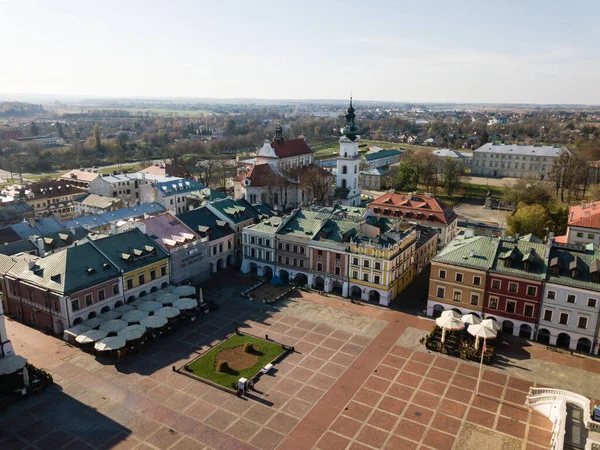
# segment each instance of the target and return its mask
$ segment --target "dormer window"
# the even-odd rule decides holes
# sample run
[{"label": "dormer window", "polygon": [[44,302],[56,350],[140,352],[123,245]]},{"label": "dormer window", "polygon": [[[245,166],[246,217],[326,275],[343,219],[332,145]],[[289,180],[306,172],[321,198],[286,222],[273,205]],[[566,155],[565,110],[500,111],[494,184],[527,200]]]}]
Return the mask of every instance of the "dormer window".
[{"label": "dormer window", "polygon": [[561,268],[559,262],[558,257],[555,257],[551,259],[550,264],[550,270],[551,274],[556,275],[560,275],[561,272]]}]

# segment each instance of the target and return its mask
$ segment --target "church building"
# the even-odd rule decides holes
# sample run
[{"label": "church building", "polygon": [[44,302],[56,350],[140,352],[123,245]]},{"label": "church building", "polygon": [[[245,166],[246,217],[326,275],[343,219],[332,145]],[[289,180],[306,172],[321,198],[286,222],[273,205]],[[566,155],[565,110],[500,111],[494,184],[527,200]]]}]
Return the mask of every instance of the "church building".
[{"label": "church building", "polygon": [[352,97],[346,116],[346,122],[342,132],[342,136],[339,140],[340,148],[340,152],[336,162],[337,171],[336,182],[336,188],[334,194],[334,201],[347,206],[359,206],[361,201],[361,190],[359,184],[360,160],[358,151],[358,147],[360,138],[358,134],[359,131],[355,123],[355,110],[352,105]]}]

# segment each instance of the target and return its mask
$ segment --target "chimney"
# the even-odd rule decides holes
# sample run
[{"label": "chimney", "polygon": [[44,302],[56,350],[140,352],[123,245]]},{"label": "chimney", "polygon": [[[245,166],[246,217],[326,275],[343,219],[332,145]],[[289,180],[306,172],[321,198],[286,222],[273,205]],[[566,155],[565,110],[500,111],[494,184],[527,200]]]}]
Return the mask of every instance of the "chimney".
[{"label": "chimney", "polygon": [[45,249],[44,242],[43,238],[39,238],[36,240],[36,244],[40,258],[45,256]]},{"label": "chimney", "polygon": [[28,268],[29,270],[33,270],[34,265],[35,267],[35,262],[33,261],[28,261],[27,264],[28,264]]},{"label": "chimney", "polygon": [[71,227],[69,230],[74,237],[76,234],[75,228]]},{"label": "chimney", "polygon": [[116,231],[116,225],[115,223],[111,223],[110,226],[110,235],[114,235],[117,234]]},{"label": "chimney", "polygon": [[36,223],[34,218],[29,218],[28,222],[30,227],[33,228],[35,228]]}]

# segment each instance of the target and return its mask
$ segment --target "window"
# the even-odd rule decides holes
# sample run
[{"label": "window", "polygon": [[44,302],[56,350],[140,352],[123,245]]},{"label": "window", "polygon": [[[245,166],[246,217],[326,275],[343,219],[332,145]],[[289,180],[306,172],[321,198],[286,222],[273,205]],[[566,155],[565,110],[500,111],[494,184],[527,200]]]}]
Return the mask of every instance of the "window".
[{"label": "window", "polygon": [[139,274],[138,278],[139,284],[140,285],[144,284],[145,282],[145,275],[143,274]]},{"label": "window", "polygon": [[481,277],[477,276],[474,276],[473,279],[473,284],[476,285],[481,285]]},{"label": "window", "polygon": [[516,307],[516,303],[517,302],[508,300],[506,303],[506,312],[509,313],[515,313]]},{"label": "window", "polygon": [[568,294],[567,297],[566,301],[569,303],[573,303],[574,305],[576,298],[576,296],[572,294]]},{"label": "window", "polygon": [[588,234],[587,238],[591,240],[595,239],[594,238],[594,234]]},{"label": "window", "polygon": [[[335,275],[339,276],[341,274],[340,267],[335,267]],[[302,261],[301,262],[302,264]]]},{"label": "window", "polygon": [[297,258],[294,258],[293,261],[293,266],[297,266]]},{"label": "window", "polygon": [[323,272],[321,271],[323,271],[323,267],[322,263],[317,263],[317,271]]},{"label": "window", "polygon": [[118,295],[119,293],[119,286],[118,284],[114,284],[112,287],[113,296],[114,295]]},{"label": "window", "polygon": [[353,275],[351,276],[355,279],[358,279],[358,273],[357,271],[353,271]]},{"label": "window", "polygon": [[587,329],[588,319],[587,317],[579,317],[578,320],[578,328]]},{"label": "window", "polygon": [[289,252],[290,250],[290,246],[291,245],[287,244],[286,243],[285,250]]},{"label": "window", "polygon": [[479,302],[479,294],[472,294],[471,297],[471,305],[477,306]]},{"label": "window", "polygon": [[560,316],[559,323],[562,324],[566,325],[568,324],[569,314],[565,313],[561,313]]},{"label": "window", "polygon": [[501,287],[501,281],[499,280],[492,280],[492,285],[491,285],[493,289],[500,289]]},{"label": "window", "polygon": [[462,282],[463,280],[463,274],[461,273],[456,273],[456,277],[455,278],[457,282]]},{"label": "window", "polygon": [[527,295],[530,296],[535,296],[537,293],[537,287],[533,286],[528,286],[527,289]]},{"label": "window", "polygon": [[461,302],[462,295],[462,291],[455,290],[453,293],[453,301],[457,302]]},{"label": "window", "polygon": [[488,307],[491,309],[498,309],[498,301],[499,301],[498,297],[490,297],[489,299],[489,303]]},{"label": "window", "polygon": [[583,238],[584,235],[583,232],[578,232],[577,235],[578,238]]},{"label": "window", "polygon": [[126,280],[127,289],[133,289],[133,280],[131,279],[127,279],[129,280]]},{"label": "window", "polygon": [[363,266],[366,268],[369,268],[369,260],[364,260],[363,262]]},{"label": "window", "polygon": [[278,249],[281,250],[283,249],[283,245],[282,242],[279,242],[278,245]]},{"label": "window", "polygon": [[375,265],[375,270],[381,270],[381,264],[378,262],[376,262]]},{"label": "window", "polygon": [[[304,266],[304,260],[300,259],[299,261],[299,265],[302,269]],[[267,260],[269,259],[267,256]],[[268,257],[268,254],[267,255]]]},{"label": "window", "polygon": [[290,264],[290,259],[287,255],[285,258],[285,264],[288,265]]},{"label": "window", "polygon": [[369,274],[363,274],[363,281],[364,281],[368,282],[369,280]]},{"label": "window", "polygon": [[359,265],[359,259],[357,258],[353,258],[353,265]]},{"label": "window", "polygon": [[592,307],[595,308],[597,303],[597,300],[594,298],[588,298],[587,305],[588,307]]},{"label": "window", "polygon": [[103,289],[98,291],[98,301],[102,301],[105,300],[105,290]]},{"label": "window", "polygon": [[[72,312],[73,311],[78,311],[80,308],[79,304],[79,300],[77,299],[75,299],[71,301]],[[20,313],[19,315],[21,315]]]},{"label": "window", "polygon": [[374,276],[374,283],[376,284],[380,284],[380,277],[378,276]]},{"label": "window", "polygon": [[439,273],[439,278],[441,279],[445,279],[446,277],[446,270],[440,270]]},{"label": "window", "polygon": [[544,320],[547,321],[552,321],[553,311],[551,310],[545,310],[544,313]]},{"label": "window", "polygon": [[517,292],[518,288],[518,284],[517,283],[509,282],[509,292],[513,292],[513,293]]},{"label": "window", "polygon": [[250,243],[253,244],[255,243],[255,238],[256,237],[252,236],[250,238]]},{"label": "window", "polygon": [[534,306],[529,304],[526,304],[524,307],[524,311],[523,315],[527,317],[533,317],[534,310]]},{"label": "window", "polygon": [[547,293],[547,297],[548,299],[552,299],[552,300],[556,298],[556,292],[554,291],[548,291]]},{"label": "window", "polygon": [[91,306],[93,303],[93,299],[92,294],[86,294],[85,297],[85,302],[86,306]]},{"label": "window", "polygon": [[166,274],[166,266],[162,266],[161,269],[161,276],[165,276]]},{"label": "window", "polygon": [[444,298],[445,296],[445,288],[443,287],[438,287],[437,290],[437,297],[440,298]]},{"label": "window", "polygon": [[278,257],[278,263],[280,263],[281,265],[282,261],[282,257],[280,254]]}]

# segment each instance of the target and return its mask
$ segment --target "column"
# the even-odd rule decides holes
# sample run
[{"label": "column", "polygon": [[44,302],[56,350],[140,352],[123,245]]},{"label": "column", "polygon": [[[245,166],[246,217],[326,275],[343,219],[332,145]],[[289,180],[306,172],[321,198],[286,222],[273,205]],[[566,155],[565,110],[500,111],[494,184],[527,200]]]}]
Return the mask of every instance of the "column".
[{"label": "column", "polygon": [[346,298],[349,296],[349,283],[346,281],[345,280],[342,284],[342,296]]}]

